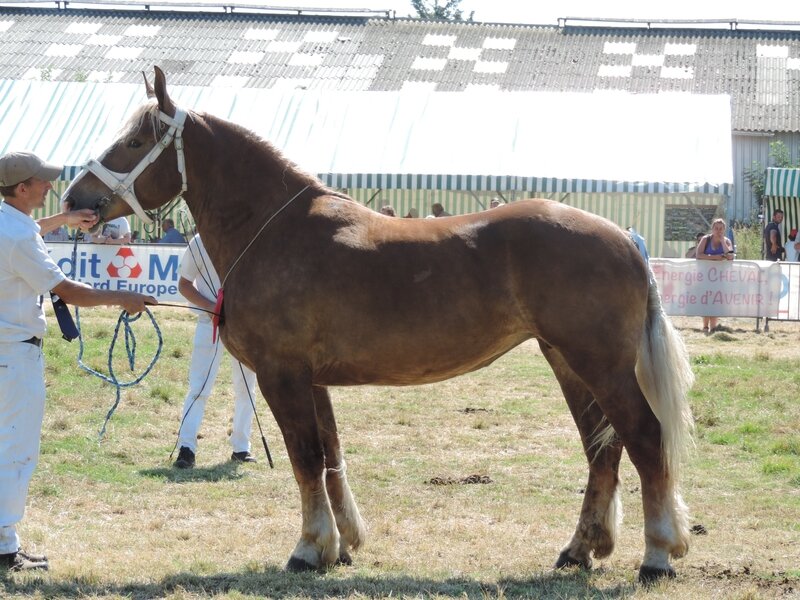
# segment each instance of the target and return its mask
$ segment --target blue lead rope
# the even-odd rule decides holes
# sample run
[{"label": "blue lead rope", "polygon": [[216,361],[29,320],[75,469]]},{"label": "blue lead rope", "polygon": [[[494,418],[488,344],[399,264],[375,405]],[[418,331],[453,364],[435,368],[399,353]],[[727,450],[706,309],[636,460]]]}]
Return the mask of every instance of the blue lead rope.
[{"label": "blue lead rope", "polygon": [[[155,365],[160,356],[163,345],[163,338],[155,318],[149,309],[145,309],[157,335],[158,341],[157,348],[150,362],[143,372],[134,379],[129,381],[120,381],[115,374],[113,363],[115,346],[119,337],[120,328],[124,323],[125,347],[128,363],[131,371],[135,371],[136,338],[131,325],[143,315],[132,316],[125,311],[121,312],[114,331],[108,353],[108,376],[90,367],[83,362],[84,344],[82,334],[79,338],[80,344],[78,359],[78,366],[93,375],[115,386],[116,397],[113,404],[107,413],[102,427],[98,435],[98,440],[101,441],[106,431],[107,425],[118,406],[121,400],[121,392],[123,388],[134,386],[141,382],[149,373]],[[76,307],[76,325],[80,332],[80,315]]]},{"label": "blue lead rope", "polygon": [[[84,346],[83,336],[81,332],[79,308],[75,306],[75,321],[78,332],[79,345],[78,364],[80,368],[97,377],[115,386],[116,394],[115,401],[107,413],[102,427],[98,435],[98,441],[102,441],[106,431],[107,425],[121,401],[121,392],[122,388],[134,386],[141,382],[149,373],[155,365],[160,356],[163,345],[163,338],[155,318],[149,309],[145,309],[157,335],[158,343],[155,354],[146,369],[132,381],[122,382],[116,376],[113,365],[114,351],[118,339],[120,327],[124,322],[125,344],[128,363],[132,373],[135,369],[136,337],[130,324],[141,318],[141,313],[132,317],[126,310],[121,312],[114,331],[108,353],[108,375],[96,371],[83,362]],[[72,270],[67,276],[74,280],[76,269],[77,243],[77,232],[72,253]]]}]

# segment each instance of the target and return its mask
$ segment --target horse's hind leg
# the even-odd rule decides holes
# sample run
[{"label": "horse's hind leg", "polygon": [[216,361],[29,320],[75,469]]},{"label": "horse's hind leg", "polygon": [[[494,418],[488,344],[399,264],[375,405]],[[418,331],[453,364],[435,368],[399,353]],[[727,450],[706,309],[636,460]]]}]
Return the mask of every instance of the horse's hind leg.
[{"label": "horse's hind leg", "polygon": [[339,557],[339,535],[325,484],[325,454],[316,416],[314,397],[309,375],[302,370],[275,372],[268,368],[257,369],[259,385],[281,430],[301,496],[302,524],[301,536],[286,566],[288,571],[301,571],[321,568],[335,564]]},{"label": "horse's hind leg", "polygon": [[607,424],[601,411],[588,388],[567,364],[562,355],[555,349],[540,341],[543,353],[553,369],[579,431],[589,466],[589,474],[579,520],[572,538],[562,551],[555,566],[559,568],[575,565],[590,569],[593,555],[597,558],[604,558],[612,553],[622,512],[618,489],[619,484],[618,471],[622,448],[620,441],[614,437],[601,441],[599,436]]},{"label": "horse's hind leg", "polygon": [[349,550],[357,550],[364,541],[366,532],[364,524],[350,489],[346,475],[346,466],[341,449],[333,409],[327,387],[313,386],[313,392],[318,426],[325,456],[325,479],[327,491],[338,529],[341,536],[340,547],[340,561],[349,565],[351,561]]},{"label": "horse's hind leg", "polygon": [[688,550],[689,542],[687,510],[678,491],[675,475],[667,464],[662,445],[662,430],[661,425],[645,399],[632,368],[628,373],[604,373],[610,391],[606,394],[598,394],[597,401],[622,442],[640,477],[645,525],[645,552],[640,569],[640,579],[645,582],[665,576],[671,577],[676,574],[670,563],[670,556],[677,558],[684,556]]}]

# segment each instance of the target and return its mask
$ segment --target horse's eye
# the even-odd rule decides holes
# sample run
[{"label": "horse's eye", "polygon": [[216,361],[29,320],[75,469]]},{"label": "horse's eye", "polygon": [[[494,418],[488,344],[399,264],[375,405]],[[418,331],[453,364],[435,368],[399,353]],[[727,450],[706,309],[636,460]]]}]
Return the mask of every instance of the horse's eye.
[{"label": "horse's eye", "polygon": [[138,140],[134,138],[129,141],[127,145],[129,148],[134,149],[141,147],[141,142]]}]

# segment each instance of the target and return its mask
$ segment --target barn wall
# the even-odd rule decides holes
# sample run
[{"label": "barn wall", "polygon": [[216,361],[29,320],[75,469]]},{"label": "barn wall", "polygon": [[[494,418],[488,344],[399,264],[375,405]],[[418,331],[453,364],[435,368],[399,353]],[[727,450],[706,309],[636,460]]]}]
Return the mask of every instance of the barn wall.
[{"label": "barn wall", "polygon": [[769,157],[770,143],[777,141],[782,141],[790,152],[792,164],[800,164],[800,133],[770,133],[751,135],[739,133],[733,133],[733,164],[734,180],[733,191],[729,205],[728,217],[738,221],[749,222],[756,220],[759,210],[758,200],[753,195],[750,185],[745,179],[745,171],[751,169],[754,162],[757,162],[764,168],[772,165]]}]

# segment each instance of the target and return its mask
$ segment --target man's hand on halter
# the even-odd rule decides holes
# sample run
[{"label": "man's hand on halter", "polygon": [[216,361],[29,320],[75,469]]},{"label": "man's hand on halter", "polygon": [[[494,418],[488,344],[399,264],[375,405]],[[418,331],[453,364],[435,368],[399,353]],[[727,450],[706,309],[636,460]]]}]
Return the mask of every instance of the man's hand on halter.
[{"label": "man's hand on halter", "polygon": [[87,231],[98,222],[98,217],[94,210],[88,209],[80,209],[63,213],[65,217],[66,225],[72,228],[79,228],[82,230]]}]

